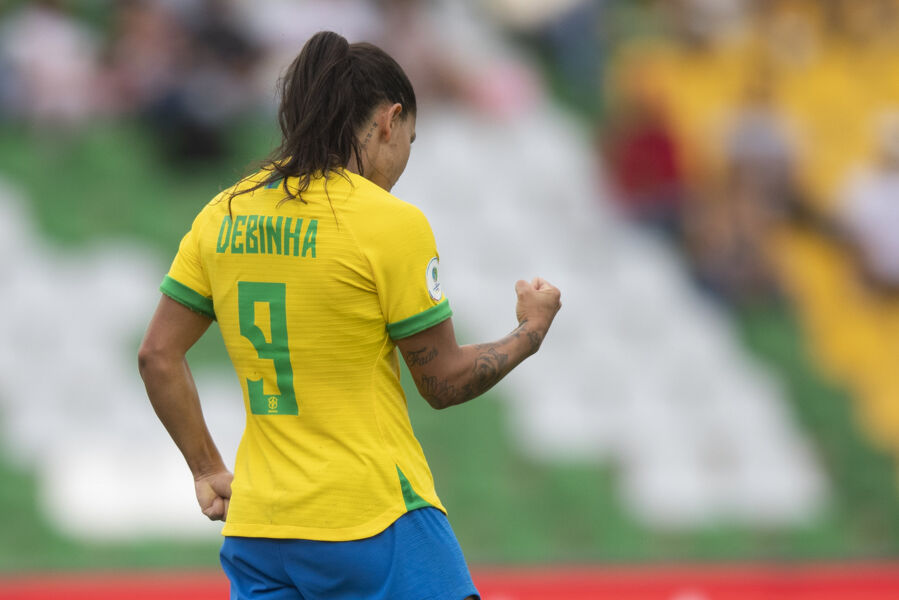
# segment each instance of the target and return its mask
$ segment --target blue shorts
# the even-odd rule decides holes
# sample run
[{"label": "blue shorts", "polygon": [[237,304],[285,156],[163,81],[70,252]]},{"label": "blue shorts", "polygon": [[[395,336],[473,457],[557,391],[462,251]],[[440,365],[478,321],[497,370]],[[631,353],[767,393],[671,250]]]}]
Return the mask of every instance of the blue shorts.
[{"label": "blue shorts", "polygon": [[340,542],[226,536],[220,555],[223,567],[231,583],[231,600],[463,600],[471,596],[479,598],[458,543],[445,515],[436,508],[422,508],[406,513],[380,534],[366,539]]}]

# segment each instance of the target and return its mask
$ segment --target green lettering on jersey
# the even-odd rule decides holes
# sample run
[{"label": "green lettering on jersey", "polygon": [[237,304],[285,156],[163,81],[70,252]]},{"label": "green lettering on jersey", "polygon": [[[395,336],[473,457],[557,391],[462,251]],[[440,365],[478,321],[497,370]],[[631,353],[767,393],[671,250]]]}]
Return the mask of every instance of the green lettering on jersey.
[{"label": "green lettering on jersey", "polygon": [[223,253],[227,250],[230,240],[232,225],[231,216],[227,215],[223,218],[218,238],[216,249],[216,253]]},{"label": "green lettering on jersey", "polygon": [[[238,215],[232,219],[231,215],[225,215],[222,220],[216,244],[216,253],[249,254],[270,254],[286,256],[298,256],[316,258],[316,245],[318,220],[309,219],[305,232],[303,230],[304,219],[279,216],[275,217],[262,215]],[[300,242],[302,237],[302,249]]]},{"label": "green lettering on jersey", "polygon": [[242,225],[245,225],[247,221],[247,215],[238,215],[235,220],[232,230],[231,243],[231,250],[232,254],[242,254],[244,250],[243,242],[238,246],[238,239],[246,233],[241,229]]},{"label": "green lettering on jersey", "polygon": [[271,216],[267,216],[265,222],[265,236],[267,243],[267,253],[281,254],[282,246],[282,226],[283,218],[282,216],[278,216],[273,226],[273,220]]},{"label": "green lettering on jersey", "polygon": [[260,217],[257,215],[249,215],[247,219],[246,238],[246,254],[255,254],[259,253],[259,242],[257,235],[258,224]]},{"label": "green lettering on jersey", "polygon": [[303,258],[307,255],[307,251],[311,250],[311,257],[316,258],[316,250],[315,246],[317,231],[317,220],[311,219],[308,224],[304,240],[302,254]]},{"label": "green lettering on jersey", "polygon": [[299,256],[300,250],[300,236],[303,222],[302,218],[297,219],[293,232],[290,231],[291,217],[287,217],[285,224],[284,235],[284,255],[290,255],[291,241],[293,241],[293,256]]},{"label": "green lettering on jersey", "polygon": [[258,219],[258,230],[259,254],[265,254],[269,253],[266,246],[265,216],[259,214]]}]

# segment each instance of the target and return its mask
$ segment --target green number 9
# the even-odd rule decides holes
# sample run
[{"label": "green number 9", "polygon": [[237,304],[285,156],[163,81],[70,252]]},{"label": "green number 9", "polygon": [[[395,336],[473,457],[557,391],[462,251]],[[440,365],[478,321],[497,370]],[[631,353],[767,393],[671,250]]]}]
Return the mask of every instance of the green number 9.
[{"label": "green number 9", "polygon": [[[238,302],[240,334],[249,340],[258,353],[259,358],[273,361],[279,393],[265,395],[263,385],[263,378],[246,380],[251,413],[261,415],[298,415],[298,410],[293,381],[293,373],[290,359],[287,333],[286,310],[286,285],[282,283],[242,282],[238,283]],[[269,311],[271,341],[267,341],[263,332],[256,324],[256,303],[268,303]]]}]

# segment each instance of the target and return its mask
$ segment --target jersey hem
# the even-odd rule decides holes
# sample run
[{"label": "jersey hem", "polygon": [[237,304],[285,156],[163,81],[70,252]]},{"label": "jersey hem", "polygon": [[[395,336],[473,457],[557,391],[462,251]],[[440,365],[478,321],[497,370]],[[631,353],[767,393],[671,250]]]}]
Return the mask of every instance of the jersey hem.
[{"label": "jersey hem", "polygon": [[163,294],[190,309],[214,320],[216,319],[212,300],[200,294],[191,288],[166,275],[159,289]]},{"label": "jersey hem", "polygon": [[[374,520],[359,526],[346,528],[333,529],[287,525],[240,523],[226,523],[222,531],[222,535],[228,537],[259,537],[281,539],[300,539],[320,541],[349,541],[370,538],[384,531],[399,518],[410,511],[403,506],[389,511]],[[441,503],[427,505],[446,514],[446,510]]]},{"label": "jersey hem", "polygon": [[405,338],[425,330],[438,324],[453,316],[449,304],[448,299],[444,298],[440,303],[422,312],[397,322],[387,324],[387,331],[389,336],[394,340]]}]

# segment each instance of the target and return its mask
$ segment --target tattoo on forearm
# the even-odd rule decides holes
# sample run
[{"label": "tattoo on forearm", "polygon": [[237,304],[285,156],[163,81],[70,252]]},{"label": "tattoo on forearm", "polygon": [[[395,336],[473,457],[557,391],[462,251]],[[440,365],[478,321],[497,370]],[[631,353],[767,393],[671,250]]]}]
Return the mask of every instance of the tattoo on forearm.
[{"label": "tattoo on forearm", "polygon": [[528,331],[527,335],[532,347],[532,350],[536,352],[536,351],[540,346],[542,342],[542,338],[541,334],[536,331]]},{"label": "tattoo on forearm", "polygon": [[519,338],[523,332],[524,332],[530,342],[532,351],[536,352],[542,342],[542,336],[539,332],[532,330],[527,327],[528,321],[526,320],[521,321],[519,325],[510,335],[512,337]]},{"label": "tattoo on forearm", "polygon": [[[450,406],[459,402],[455,386],[445,379],[441,381],[436,377],[422,374],[420,378],[420,389],[422,394],[436,401],[439,406]],[[472,391],[469,383],[462,386],[458,395],[466,399],[469,398]]]},{"label": "tattoo on forearm", "polygon": [[478,393],[482,393],[497,383],[504,373],[502,369],[508,361],[508,354],[499,353],[494,345],[487,345],[475,360],[473,371],[475,383],[475,388]]},{"label": "tattoo on forearm", "polygon": [[411,351],[406,354],[406,361],[409,366],[424,366],[433,360],[438,354],[437,348],[422,347],[421,349]]},{"label": "tattoo on forearm", "polygon": [[[470,376],[455,376],[451,378],[440,379],[436,376],[421,374],[419,378],[419,391],[438,407],[447,407],[467,401],[486,392],[503,378],[520,359],[516,357],[515,362],[510,363],[510,354],[502,350],[508,350],[508,343],[525,335],[534,352],[538,349],[542,341],[542,334],[529,329],[525,320],[507,336],[498,342],[474,345],[476,356],[469,372]],[[406,362],[410,367],[427,365],[439,355],[436,347],[425,346],[405,353]],[[466,383],[459,381],[468,379]]]}]

